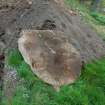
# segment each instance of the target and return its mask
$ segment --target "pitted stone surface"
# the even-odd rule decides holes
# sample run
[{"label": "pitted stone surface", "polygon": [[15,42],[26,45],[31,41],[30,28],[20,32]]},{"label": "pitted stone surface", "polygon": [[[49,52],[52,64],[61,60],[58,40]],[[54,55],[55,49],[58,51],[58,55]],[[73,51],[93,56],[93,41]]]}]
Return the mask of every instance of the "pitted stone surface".
[{"label": "pitted stone surface", "polygon": [[55,87],[60,87],[61,85],[73,83],[77,78],[80,74],[82,64],[81,60],[82,61],[79,53],[75,48],[73,45],[68,42],[68,37],[66,37],[64,33],[60,31],[42,30],[25,30],[21,33],[22,35],[18,42],[20,52],[21,52],[23,56],[25,61],[31,66],[33,72],[40,78],[46,82],[54,86]]}]

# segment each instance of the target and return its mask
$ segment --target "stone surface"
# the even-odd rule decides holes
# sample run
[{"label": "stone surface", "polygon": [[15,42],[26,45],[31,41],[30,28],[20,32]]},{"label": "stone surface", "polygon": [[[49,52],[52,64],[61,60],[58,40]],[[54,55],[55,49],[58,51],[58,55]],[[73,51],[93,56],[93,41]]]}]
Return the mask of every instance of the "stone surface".
[{"label": "stone surface", "polygon": [[2,53],[6,46],[1,40],[0,43],[0,56],[1,54]]},{"label": "stone surface", "polygon": [[18,42],[19,49],[23,56],[25,61],[31,66],[33,72],[40,78],[46,82],[54,86],[56,89],[60,87],[61,85],[73,83],[77,78],[80,74],[82,62],[81,63],[81,58],[79,53],[75,48],[73,45],[68,42],[68,38],[64,33],[60,31],[42,30],[25,30],[20,34],[22,35]]}]

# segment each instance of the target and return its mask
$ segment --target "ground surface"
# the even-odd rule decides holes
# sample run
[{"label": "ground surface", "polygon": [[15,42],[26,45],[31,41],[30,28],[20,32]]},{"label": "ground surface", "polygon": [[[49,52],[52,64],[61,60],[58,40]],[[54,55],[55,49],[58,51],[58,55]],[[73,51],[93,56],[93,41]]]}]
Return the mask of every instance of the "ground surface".
[{"label": "ground surface", "polygon": [[[2,105],[6,105],[10,104],[15,105],[79,105],[105,105],[105,58],[102,59],[98,61],[94,61],[94,63],[88,64],[84,67],[83,71],[79,79],[73,84],[69,86],[65,86],[61,88],[60,92],[56,92],[48,85],[44,83],[35,76],[32,73],[29,67],[23,60],[23,59],[20,54],[17,50],[8,53],[8,58],[7,60],[9,64],[9,68],[10,72],[6,72],[5,82],[7,87],[5,87],[6,91],[2,93]],[[64,13],[58,6],[52,2],[53,3],[49,5],[49,1],[47,0],[34,0],[33,4],[28,0],[27,1],[19,0],[15,0],[17,2],[13,2],[14,0],[7,1],[10,3],[4,2],[8,0],[2,0],[3,1],[0,5],[0,48],[1,52],[8,49],[9,48],[16,48],[17,46],[17,40],[20,36],[19,35],[22,29],[55,29],[63,31],[67,34],[70,41],[77,49],[80,49],[80,52],[83,57],[83,59],[87,61],[88,59],[96,57],[101,57],[104,53],[105,55],[105,45],[103,41],[96,34],[96,33],[91,30],[92,27],[85,25],[80,21],[80,17],[78,15],[72,14],[69,15]],[[99,32],[104,32],[104,27],[103,29],[104,26],[97,24],[92,24],[92,26],[96,27]],[[19,76],[19,80],[17,76],[17,74]],[[87,16],[85,12],[83,13]],[[88,23],[94,23],[92,22],[88,21],[90,22]],[[98,47],[95,45],[98,44]],[[68,0],[66,1],[70,1],[72,0]],[[101,27],[102,29],[103,31],[101,31]],[[16,87],[14,90],[14,86]],[[52,0],[50,0],[51,3]],[[10,87],[13,86],[12,88]],[[1,101],[1,96],[0,98]],[[1,91],[0,94],[1,95]]]},{"label": "ground surface", "polygon": [[[24,61],[18,50],[14,49],[15,50],[11,50],[8,54],[7,61],[6,59],[8,66],[9,64],[10,72],[6,75],[8,75],[6,79],[5,86],[5,95],[3,91],[2,96],[2,104],[0,105],[6,105],[10,104],[15,105],[105,105],[105,58],[103,58],[97,61],[93,61],[88,64],[85,65],[83,69],[80,77],[76,80],[74,84],[69,85],[65,86],[62,86],[59,92],[56,92],[52,87],[47,84],[46,84],[38,78],[32,73],[30,68]],[[18,79],[16,75],[18,75],[19,79]]]},{"label": "ground surface", "polygon": [[18,3],[17,1],[15,5],[14,2],[10,5],[9,0],[7,4],[1,5],[0,14],[0,42],[1,50],[9,48],[17,47],[17,41],[20,36],[21,35],[19,35],[22,29],[39,29],[43,30],[44,29],[59,30],[64,32],[68,37],[69,41],[80,53],[83,60],[83,61],[87,61],[91,59],[98,58],[99,58],[104,55],[105,51],[105,45],[102,40],[102,39],[98,37],[94,31],[87,25],[86,25],[82,22],[81,21],[79,16],[75,14],[68,12],[66,7],[64,7],[63,3],[59,2],[63,5],[61,7],[56,3],[54,1],[38,0],[32,1],[32,3],[31,5],[28,1],[22,0],[24,1],[20,0],[19,1]]}]

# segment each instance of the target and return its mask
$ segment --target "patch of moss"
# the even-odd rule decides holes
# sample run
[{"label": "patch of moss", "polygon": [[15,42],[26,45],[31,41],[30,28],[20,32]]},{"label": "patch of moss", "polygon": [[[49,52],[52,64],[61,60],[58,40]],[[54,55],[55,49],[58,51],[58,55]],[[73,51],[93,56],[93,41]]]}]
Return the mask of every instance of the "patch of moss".
[{"label": "patch of moss", "polygon": [[11,65],[13,67],[19,66],[20,64],[23,60],[23,58],[18,50],[19,49],[13,49],[8,51],[8,56],[7,54],[8,58],[7,56],[6,61],[7,65]]}]

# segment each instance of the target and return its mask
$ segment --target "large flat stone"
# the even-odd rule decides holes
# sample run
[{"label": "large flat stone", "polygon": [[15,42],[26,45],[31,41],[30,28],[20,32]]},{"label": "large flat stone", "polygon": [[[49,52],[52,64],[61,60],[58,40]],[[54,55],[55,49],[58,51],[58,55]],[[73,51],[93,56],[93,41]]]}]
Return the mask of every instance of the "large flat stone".
[{"label": "large flat stone", "polygon": [[53,85],[57,90],[61,85],[73,83],[77,78],[80,74],[82,62],[81,64],[81,58],[79,53],[75,48],[73,45],[68,42],[68,39],[63,32],[58,31],[44,30],[25,30],[20,34],[22,35],[20,39],[18,41],[18,46],[20,51],[23,56],[25,61],[29,64],[32,70],[36,75],[47,83]]}]

